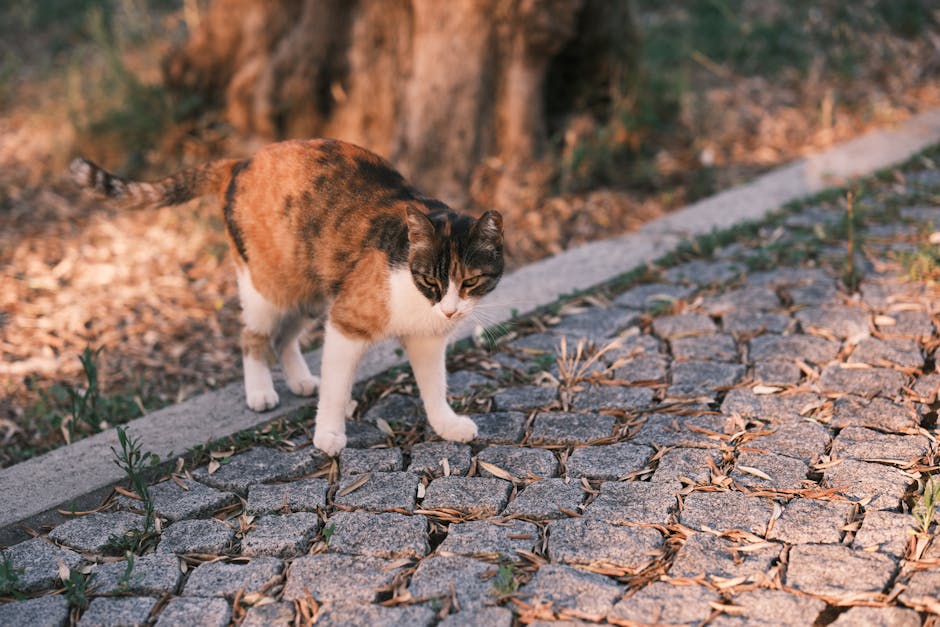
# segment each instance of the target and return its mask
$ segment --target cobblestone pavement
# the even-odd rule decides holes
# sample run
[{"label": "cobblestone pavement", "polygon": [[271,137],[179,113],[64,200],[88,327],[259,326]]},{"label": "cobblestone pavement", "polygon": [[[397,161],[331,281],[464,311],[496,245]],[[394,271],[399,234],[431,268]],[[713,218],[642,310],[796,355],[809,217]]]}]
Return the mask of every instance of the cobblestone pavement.
[{"label": "cobblestone pavement", "polygon": [[[490,352],[472,347],[453,355],[450,379],[455,402],[479,424],[479,437],[469,445],[435,441],[425,425],[407,370],[371,381],[350,433],[350,447],[336,460],[327,459],[310,446],[308,420],[275,446],[250,444],[230,455],[219,446],[210,465],[181,468],[149,488],[159,524],[152,538],[137,538],[139,555],[129,560],[116,541],[146,527],[140,501],[117,494],[99,512],[78,516],[2,552],[0,625],[230,624],[419,625],[507,625],[548,621],[733,625],[937,625],[940,612],[940,540],[921,512],[920,479],[937,468],[937,290],[922,277],[936,272],[940,258],[928,240],[933,220],[940,226],[940,174],[910,170],[859,192],[855,235],[849,233],[843,199],[817,199],[758,228],[703,240],[619,288],[609,285],[521,323]],[[846,288],[850,240],[859,289]]]}]

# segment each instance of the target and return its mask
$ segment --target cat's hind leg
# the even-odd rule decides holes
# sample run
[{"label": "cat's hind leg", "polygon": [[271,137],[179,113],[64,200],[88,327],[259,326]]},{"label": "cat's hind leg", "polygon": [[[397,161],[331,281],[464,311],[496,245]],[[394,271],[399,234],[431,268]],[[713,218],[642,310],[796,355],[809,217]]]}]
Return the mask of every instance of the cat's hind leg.
[{"label": "cat's hind leg", "polygon": [[276,306],[267,300],[254,288],[247,268],[240,267],[236,272],[244,326],[241,337],[246,402],[250,409],[261,412],[272,409],[278,405],[279,398],[274,386],[270,368],[274,364],[275,357],[272,345],[272,338],[279,326],[284,315]]},{"label": "cat's hind leg", "polygon": [[280,361],[288,388],[295,394],[299,396],[312,396],[320,384],[320,378],[312,375],[302,354],[300,346],[300,337],[307,321],[301,314],[292,314],[284,318],[278,333],[278,340]]},{"label": "cat's hind leg", "polygon": [[368,341],[347,336],[335,327],[328,321],[325,326],[321,373],[321,381],[313,442],[316,447],[332,456],[336,455],[346,446],[345,421],[357,364],[370,345]]}]

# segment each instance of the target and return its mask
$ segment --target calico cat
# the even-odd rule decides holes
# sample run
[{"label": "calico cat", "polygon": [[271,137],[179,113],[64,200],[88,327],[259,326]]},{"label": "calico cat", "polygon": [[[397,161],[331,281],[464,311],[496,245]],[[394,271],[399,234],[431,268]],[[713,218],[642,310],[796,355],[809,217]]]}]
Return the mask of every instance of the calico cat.
[{"label": "calico cat", "polygon": [[[174,205],[214,191],[221,199],[228,238],[233,249],[244,325],[241,338],[247,406],[258,412],[274,408],[280,402],[274,387],[270,367],[278,356],[289,388],[295,395],[310,396],[319,388],[314,445],[334,456],[346,445],[345,420],[357,363],[371,344],[390,337],[399,338],[407,351],[431,427],[446,440],[469,441],[477,434],[475,422],[454,412],[446,400],[445,350],[450,332],[470,314],[479,298],[494,289],[503,272],[503,222],[499,212],[487,211],[478,219],[453,212],[447,205],[417,193],[386,161],[365,149],[333,139],[271,143],[249,159],[215,161],[151,183],[124,180],[79,157],[70,165],[74,181],[105,196],[138,205]],[[321,380],[311,374],[302,356],[298,338],[307,319],[325,317]]]}]

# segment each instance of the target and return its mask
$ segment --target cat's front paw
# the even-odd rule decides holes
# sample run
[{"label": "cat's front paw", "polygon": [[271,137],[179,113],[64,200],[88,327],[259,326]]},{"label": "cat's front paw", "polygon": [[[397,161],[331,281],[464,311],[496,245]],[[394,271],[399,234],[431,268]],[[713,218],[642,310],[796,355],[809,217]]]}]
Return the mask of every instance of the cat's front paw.
[{"label": "cat's front paw", "polygon": [[330,456],[337,456],[347,444],[347,438],[344,433],[329,431],[317,428],[314,435],[313,442],[316,447],[325,453]]},{"label": "cat's front paw", "polygon": [[460,442],[468,442],[472,440],[477,436],[478,428],[475,422],[468,417],[463,415],[453,414],[452,416],[434,426],[436,433],[446,440]]},{"label": "cat's front paw", "polygon": [[286,380],[288,387],[294,395],[306,397],[313,395],[319,387],[320,381],[319,377],[310,375],[293,379],[288,377]]},{"label": "cat's front paw", "polygon": [[254,411],[258,412],[262,412],[270,410],[276,407],[279,403],[279,397],[276,391],[272,388],[263,388],[252,390],[246,390],[246,396],[247,406]]}]

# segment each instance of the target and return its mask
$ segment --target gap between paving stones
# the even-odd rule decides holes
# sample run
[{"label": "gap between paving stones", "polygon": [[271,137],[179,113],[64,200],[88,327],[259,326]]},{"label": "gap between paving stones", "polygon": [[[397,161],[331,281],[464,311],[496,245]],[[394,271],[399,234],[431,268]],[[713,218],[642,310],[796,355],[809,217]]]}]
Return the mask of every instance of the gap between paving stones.
[{"label": "gap between paving stones", "polygon": [[[523,268],[503,278],[498,289],[486,299],[491,319],[504,320],[527,313],[560,297],[610,280],[638,266],[661,257],[683,241],[714,230],[723,230],[743,222],[756,221],[785,204],[894,164],[940,140],[940,108],[919,115],[893,129],[876,131],[759,177],[752,182],[718,194],[644,225],[638,232],[576,248]],[[117,445],[116,432],[112,429],[0,471],[0,544],[10,544],[24,537],[17,524],[41,525],[62,522],[55,508],[80,509],[96,505],[112,486],[124,477],[112,461],[111,447]],[[262,425],[308,406],[311,400],[292,396],[278,376],[276,380],[282,404],[271,412],[257,414],[245,408],[241,382],[131,421],[127,426],[129,435],[140,438],[145,449],[165,459],[182,454],[192,447]],[[388,342],[372,349],[356,373],[360,382],[403,362],[396,343]],[[306,355],[314,373],[319,373],[320,351]],[[462,330],[457,339],[470,336],[470,329]]]}]

